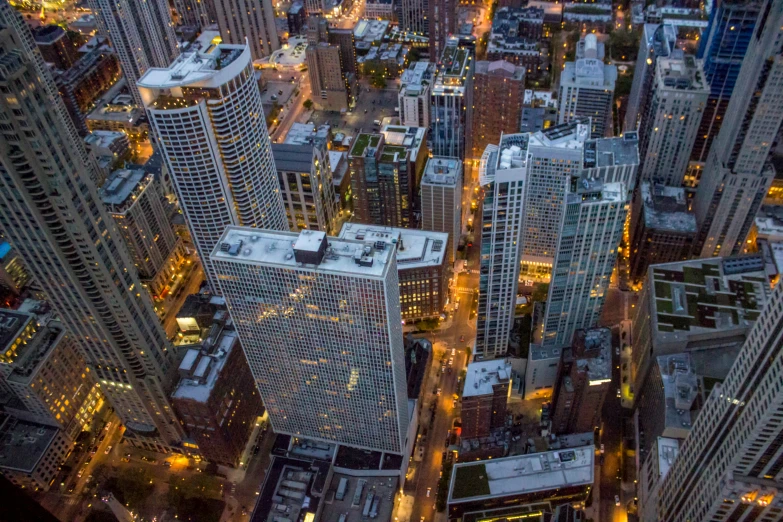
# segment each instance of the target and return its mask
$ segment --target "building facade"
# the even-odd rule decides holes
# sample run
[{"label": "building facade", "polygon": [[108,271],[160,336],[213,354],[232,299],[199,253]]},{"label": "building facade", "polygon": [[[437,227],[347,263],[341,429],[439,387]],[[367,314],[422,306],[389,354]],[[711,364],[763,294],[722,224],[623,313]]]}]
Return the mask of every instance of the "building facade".
[{"label": "building facade", "polygon": [[439,232],[446,232],[449,236],[447,250],[448,263],[452,266],[456,259],[459,242],[462,232],[462,198],[463,178],[462,163],[458,158],[436,157],[428,158],[421,183],[420,199],[421,203],[421,220],[423,229]]},{"label": "building facade", "polygon": [[510,363],[506,360],[499,359],[489,361],[475,362],[468,365],[466,370],[465,381],[462,397],[461,417],[462,421],[462,439],[471,439],[489,436],[492,431],[506,426],[506,411],[507,401],[511,391],[512,368]]},{"label": "building facade", "polygon": [[642,161],[641,179],[679,188],[683,185],[691,152],[707,102],[710,90],[705,78],[701,62],[690,55],[685,56],[678,52],[668,57],[657,58],[653,87],[650,94],[651,98],[639,130],[640,140],[640,153]]},{"label": "building facade", "polygon": [[464,47],[459,46],[459,41],[455,38],[448,41],[441,56],[434,83],[431,88],[430,138],[434,156],[450,156],[464,159],[466,151],[465,146],[470,140],[471,131],[469,125],[472,119],[468,112],[473,111],[472,88],[474,61],[471,51]]},{"label": "building facade", "polygon": [[426,61],[418,61],[413,63],[402,73],[398,98],[399,115],[401,124],[406,126],[429,127],[430,121],[430,89],[435,71],[435,63]]},{"label": "building facade", "polygon": [[[182,431],[170,407],[165,390],[173,353],[148,296],[138,290],[141,285],[119,231],[102,204],[92,181],[97,175],[57,93],[53,81],[35,48],[31,33],[22,18],[8,3],[0,5],[0,43],[4,56],[0,84],[16,96],[0,99],[0,113],[7,124],[3,131],[4,140],[15,145],[3,149],[0,200],[0,225],[9,240],[19,252],[73,339],[102,390],[126,428],[125,437],[128,442],[165,451],[180,444]],[[46,105],[30,101],[42,98],[50,100]],[[34,126],[33,121],[46,121],[47,125]],[[56,191],[46,191],[54,182],[58,187]],[[24,135],[34,128],[34,139]],[[44,149],[37,145],[44,142],[51,144]]]},{"label": "building facade", "polygon": [[262,0],[258,2],[247,0],[215,0],[214,5],[218,24],[223,41],[229,44],[241,46],[249,45],[252,60],[257,60],[267,56],[280,48],[280,44],[275,23],[275,14],[272,0]]},{"label": "building facade", "polygon": [[466,155],[471,158],[480,158],[488,144],[496,144],[500,142],[501,134],[519,133],[525,90],[525,69],[502,60],[493,62],[481,61],[476,62],[473,80],[473,96],[474,104],[469,114],[473,118],[468,127],[471,129]]},{"label": "building facade", "polygon": [[147,70],[154,67],[167,67],[179,54],[178,44],[170,14],[168,1],[164,0],[153,0],[142,2],[131,0],[90,0],[89,5],[97,20],[99,32],[110,40],[112,48],[119,58],[121,68],[136,105],[143,107],[144,105],[136,85]]},{"label": "building facade", "polygon": [[306,230],[299,233],[264,231],[243,227],[228,227],[211,257],[220,275],[219,281],[238,334],[275,432],[365,449],[401,454],[405,451],[409,415],[399,300],[399,281],[394,246],[383,242],[374,243],[327,238],[326,233]]},{"label": "building facade", "polygon": [[559,109],[558,124],[568,123],[576,119],[591,118],[591,137],[596,138],[614,135],[612,121],[614,92],[617,75],[617,66],[603,63],[603,44],[598,42],[595,34],[588,34],[579,42],[581,53],[577,51],[577,60],[573,62],[566,62],[560,77],[559,96]]},{"label": "building facade", "polygon": [[[457,6],[458,2],[455,0],[412,0],[415,1],[424,2],[428,8],[427,16],[425,21],[419,23],[426,26],[429,43],[429,53],[430,57],[440,57],[446,46],[449,38],[456,33],[457,23]],[[413,9],[413,14],[417,12],[424,12],[424,6]]]},{"label": "building facade", "polygon": [[779,2],[763,2],[754,34],[743,61],[735,91],[737,95],[731,98],[724,119],[728,124],[722,125],[709,154],[703,175],[692,206],[696,216],[699,232],[694,243],[693,255],[704,257],[716,255],[733,255],[741,252],[757,212],[775,177],[774,169],[768,162],[769,153],[783,121],[783,106],[776,97],[783,87],[783,58],[780,53],[783,46],[783,13]]},{"label": "building facade", "polygon": [[236,224],[274,230],[288,230],[288,225],[276,173],[258,85],[252,65],[249,47],[221,44],[211,48],[209,53],[199,51],[183,56],[166,69],[152,69],[140,80],[139,85],[151,124],[157,137],[183,213],[209,282],[215,292],[218,288],[209,257],[226,226]]}]

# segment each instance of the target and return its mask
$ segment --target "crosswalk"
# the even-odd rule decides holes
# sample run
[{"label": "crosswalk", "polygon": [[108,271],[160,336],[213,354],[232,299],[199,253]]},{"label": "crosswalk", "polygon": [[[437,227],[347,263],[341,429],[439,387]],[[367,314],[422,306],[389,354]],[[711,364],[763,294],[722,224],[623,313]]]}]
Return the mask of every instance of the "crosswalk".
[{"label": "crosswalk", "polygon": [[465,287],[457,287],[456,290],[459,293],[473,293],[474,291],[474,289],[473,288]]}]

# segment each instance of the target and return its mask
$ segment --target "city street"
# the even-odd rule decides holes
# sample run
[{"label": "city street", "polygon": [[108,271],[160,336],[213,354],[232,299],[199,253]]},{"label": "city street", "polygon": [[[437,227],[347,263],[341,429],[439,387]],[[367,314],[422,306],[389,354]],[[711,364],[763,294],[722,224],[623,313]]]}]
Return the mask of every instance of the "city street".
[{"label": "city street", "polygon": [[176,316],[188,295],[198,293],[201,285],[205,278],[201,263],[197,261],[197,264],[190,273],[188,281],[180,288],[182,289],[176,300],[170,304],[169,312],[162,322],[167,337],[171,339],[176,334],[177,330]]}]

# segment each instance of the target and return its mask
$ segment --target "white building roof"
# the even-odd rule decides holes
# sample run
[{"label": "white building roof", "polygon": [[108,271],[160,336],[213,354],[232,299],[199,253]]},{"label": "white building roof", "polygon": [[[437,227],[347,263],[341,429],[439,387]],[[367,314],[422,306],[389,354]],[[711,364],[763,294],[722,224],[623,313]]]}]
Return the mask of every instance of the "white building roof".
[{"label": "white building roof", "polygon": [[424,185],[432,185],[456,187],[462,170],[462,162],[459,158],[439,156],[429,158],[425,167],[421,184]]},{"label": "white building roof", "polygon": [[396,256],[398,270],[403,270],[433,266],[439,266],[443,263],[448,239],[448,233],[402,228],[387,227],[355,223],[344,223],[338,238],[343,239],[367,242],[381,241],[391,245],[397,245]]},{"label": "white building roof", "polygon": [[[594,482],[594,461],[595,445],[591,445],[570,449],[553,451],[481,461],[456,464],[453,469],[449,497],[449,504],[464,502],[474,502],[478,500],[551,490],[568,486],[588,485]],[[469,478],[471,480],[485,481],[490,493],[454,498],[455,482]],[[471,473],[467,468],[482,466],[478,473]],[[477,487],[477,491],[487,488]]]},{"label": "white building roof", "polygon": [[[214,260],[229,261],[250,264],[293,268],[303,268],[294,258],[294,246],[301,233],[265,230],[248,227],[231,226],[226,228],[210,257]],[[372,264],[360,264],[355,261],[356,256],[362,253],[366,245],[364,241],[330,238],[326,254],[318,266],[307,265],[306,269],[321,272],[339,273],[344,276],[353,275],[360,277],[383,277],[390,260],[390,248],[379,249],[371,248],[367,257],[372,260]],[[235,249],[236,255],[221,249],[224,244],[240,247]]]},{"label": "white building roof", "polygon": [[[177,387],[171,397],[179,399],[188,399],[200,402],[206,402],[209,397],[235,343],[238,339],[236,332],[224,330],[221,335],[217,351],[214,355],[203,355],[199,361],[196,368],[193,372],[193,377],[203,378],[209,369],[209,373],[205,382],[201,384],[198,380],[184,378],[180,380]],[[189,349],[178,369],[189,371],[192,367],[199,355],[199,349]]]},{"label": "white building roof", "polygon": [[658,453],[658,468],[660,479],[663,479],[667,474],[678,454],[679,450],[679,442],[677,439],[662,437],[657,437]]},{"label": "white building roof", "polygon": [[469,397],[483,395],[489,395],[493,393],[493,386],[502,382],[508,382],[511,378],[512,366],[508,360],[500,359],[484,361],[470,363],[466,370],[465,382],[463,390],[463,397]]}]

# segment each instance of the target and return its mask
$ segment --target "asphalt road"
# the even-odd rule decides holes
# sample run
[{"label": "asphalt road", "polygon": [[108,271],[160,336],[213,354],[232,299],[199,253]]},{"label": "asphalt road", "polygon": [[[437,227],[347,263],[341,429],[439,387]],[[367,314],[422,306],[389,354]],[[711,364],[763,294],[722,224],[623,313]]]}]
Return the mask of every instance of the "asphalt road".
[{"label": "asphalt road", "polygon": [[170,338],[176,333],[177,329],[176,316],[183,304],[187,296],[198,292],[199,288],[205,277],[202,265],[198,261],[196,266],[194,267],[189,276],[189,280],[184,286],[178,298],[169,305],[169,311],[162,323],[167,336]]},{"label": "asphalt road", "polygon": [[[619,358],[616,354],[614,345],[612,351],[613,362],[612,379],[612,384],[603,406],[602,415],[602,425],[600,441],[605,447],[604,461],[600,469],[600,495],[599,520],[609,522],[625,522],[627,518],[625,507],[627,499],[622,496],[621,486],[622,450],[622,423],[627,410],[623,409],[620,404],[620,400],[616,395],[616,390],[619,386],[620,377]],[[619,507],[615,505],[615,495],[619,495],[622,501]]]}]

